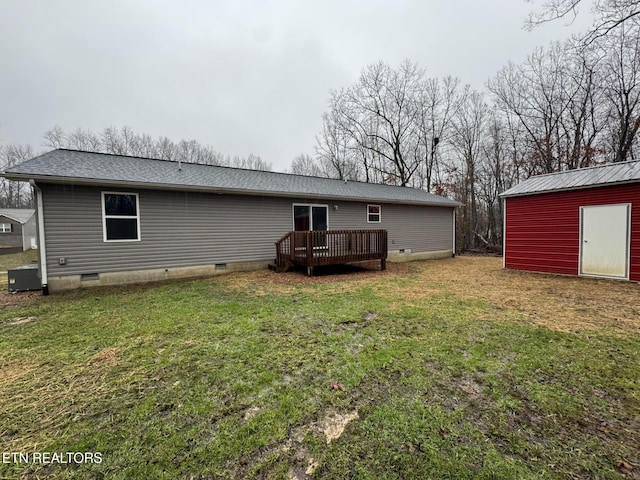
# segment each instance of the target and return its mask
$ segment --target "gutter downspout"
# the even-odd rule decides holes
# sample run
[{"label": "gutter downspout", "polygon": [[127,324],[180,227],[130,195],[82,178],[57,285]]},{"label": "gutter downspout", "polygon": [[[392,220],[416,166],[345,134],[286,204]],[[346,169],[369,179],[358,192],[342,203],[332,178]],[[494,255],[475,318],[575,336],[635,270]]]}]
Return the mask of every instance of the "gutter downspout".
[{"label": "gutter downspout", "polygon": [[46,253],[45,234],[44,229],[44,220],[42,192],[33,179],[30,179],[29,182],[33,189],[36,195],[36,222],[38,241],[38,250],[39,268],[43,294],[45,296],[49,295],[48,282],[48,275],[46,261],[47,256]]},{"label": "gutter downspout", "polygon": [[457,218],[456,211],[457,207],[455,207],[451,210],[453,210],[453,241],[452,250],[453,252],[452,257],[456,257],[456,222]]}]

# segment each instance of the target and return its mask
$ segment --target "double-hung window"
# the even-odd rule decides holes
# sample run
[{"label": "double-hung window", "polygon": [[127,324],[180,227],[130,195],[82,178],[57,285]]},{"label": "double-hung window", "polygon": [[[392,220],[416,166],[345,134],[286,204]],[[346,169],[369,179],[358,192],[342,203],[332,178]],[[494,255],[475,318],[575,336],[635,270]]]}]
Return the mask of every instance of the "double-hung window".
[{"label": "double-hung window", "polygon": [[11,233],[12,231],[12,224],[10,223],[0,223],[0,233]]},{"label": "double-hung window", "polygon": [[381,223],[381,209],[380,205],[367,205],[367,223]]},{"label": "double-hung window", "polygon": [[138,194],[134,193],[110,192],[102,192],[103,228],[103,237],[105,242],[113,242],[136,241],[140,241],[140,226],[139,203]]}]

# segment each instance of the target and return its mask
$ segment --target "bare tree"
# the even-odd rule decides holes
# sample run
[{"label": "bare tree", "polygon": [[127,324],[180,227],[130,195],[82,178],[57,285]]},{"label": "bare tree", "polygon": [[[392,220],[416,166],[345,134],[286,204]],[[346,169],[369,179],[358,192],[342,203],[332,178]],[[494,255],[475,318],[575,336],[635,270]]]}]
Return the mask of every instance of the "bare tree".
[{"label": "bare tree", "polygon": [[100,150],[101,152],[119,155],[127,155],[128,153],[126,146],[116,127],[106,127],[101,133],[101,143]]},{"label": "bare tree", "polygon": [[368,66],[362,72],[357,83],[350,87],[331,92],[329,112],[323,115],[323,130],[318,137],[316,150],[319,159],[329,165],[338,178],[357,178],[367,182],[384,183],[423,188],[429,191],[442,180],[437,159],[438,145],[442,145],[448,134],[450,123],[460,98],[459,80],[449,77],[441,81],[437,79],[427,79],[423,70],[410,61],[404,61],[397,70],[382,62]]},{"label": "bare tree", "polygon": [[477,182],[483,151],[483,145],[487,118],[486,113],[488,108],[481,93],[468,89],[457,111],[453,121],[453,133],[451,141],[458,158],[459,162],[449,169],[456,179],[458,199],[464,204],[460,221],[460,241],[466,246],[476,246],[476,239],[481,237],[479,225],[479,209],[477,192],[478,188]]},{"label": "bare tree", "polygon": [[521,66],[510,63],[496,74],[488,83],[489,91],[493,94],[496,105],[511,122],[517,121],[521,126],[524,136],[521,146],[527,150],[530,174],[547,173],[589,165],[594,162],[594,145],[602,126],[598,119],[596,92],[594,85],[594,68],[587,57],[571,48],[570,44],[555,43],[549,49],[537,48]]},{"label": "bare tree", "polygon": [[[558,165],[554,158],[554,136],[560,116],[565,108],[560,100],[557,85],[557,75],[553,74],[549,75],[542,72],[509,62],[506,66],[497,73],[488,83],[489,90],[494,96],[494,100],[499,109],[508,117],[512,117],[521,124],[526,135],[526,147],[531,157],[531,163],[535,165],[531,173],[548,173],[558,170]],[[542,56],[538,52],[537,59]],[[537,60],[534,65],[538,64]]]},{"label": "bare tree", "polygon": [[260,157],[251,153],[246,157],[234,157],[230,162],[229,160],[228,165],[233,167],[240,168],[255,170],[269,171],[272,169],[272,165],[266,162]]},{"label": "bare tree", "polygon": [[423,168],[418,170],[418,174],[421,180],[420,187],[431,193],[433,185],[442,182],[440,167],[437,158],[438,146],[447,142],[453,116],[464,99],[464,93],[460,86],[460,80],[451,76],[445,77],[442,81],[436,78],[425,80],[425,87],[419,100],[419,113],[417,118],[418,126],[418,147],[423,164]]},{"label": "bare tree", "polygon": [[[588,45],[598,39],[615,33],[617,29],[637,20],[640,16],[640,0],[596,0],[593,4],[593,11],[595,18],[592,28],[581,40],[584,45]],[[544,23],[559,19],[566,19],[573,20],[579,13],[579,9],[586,3],[582,0],[546,0],[537,11],[532,12],[525,21],[525,25],[530,29]]]},{"label": "bare tree", "polygon": [[602,89],[605,102],[606,116],[606,124],[611,153],[611,157],[614,162],[619,162],[637,158],[637,153],[634,149],[637,143],[638,133],[640,126],[640,29],[637,23],[630,23],[620,27],[615,33],[598,41],[597,46],[602,57],[599,82]]},{"label": "bare tree", "polygon": [[[323,130],[320,136],[316,137],[316,153],[319,165],[318,170],[323,176],[345,180],[359,180],[360,174],[358,166],[358,161],[362,152],[359,142],[353,142],[353,135],[357,137],[358,133],[349,128],[343,119],[335,119],[336,111],[323,114]],[[369,172],[367,155],[362,160],[366,178]]]},{"label": "bare tree", "polygon": [[325,128],[318,148],[333,158],[338,151],[331,151],[340,145],[352,152],[352,158],[356,158],[364,168],[367,180],[371,181],[376,172],[383,182],[408,186],[420,165],[420,159],[416,148],[418,137],[417,124],[420,94],[424,86],[424,72],[411,62],[405,60],[396,71],[381,61],[364,69],[357,83],[351,87],[332,94],[329,114],[325,116]]},{"label": "bare tree", "polygon": [[64,131],[61,126],[55,125],[53,128],[45,132],[44,137],[44,141],[45,146],[52,148],[67,148],[68,142],[67,137]]},{"label": "bare tree", "polygon": [[[28,208],[33,206],[32,190],[30,185],[25,182],[18,182],[0,178],[0,207],[5,208]],[[0,146],[0,171],[4,171],[9,168],[32,158],[34,154],[30,145],[7,145],[5,146]]]},{"label": "bare tree", "polygon": [[66,144],[71,148],[84,151],[95,151],[100,148],[101,142],[99,137],[89,130],[83,130],[79,128],[74,131],[66,135]]},{"label": "bare tree", "polygon": [[150,135],[146,134],[142,134],[137,138],[135,146],[135,155],[140,157],[149,158],[159,158],[160,145],[163,139],[158,139],[158,141],[154,141]]},{"label": "bare tree", "polygon": [[596,71],[598,59],[585,50],[579,50],[566,56],[567,90],[564,95],[568,102],[565,114],[561,116],[559,126],[560,130],[559,135],[560,140],[557,154],[564,169],[574,169],[594,165],[599,159],[595,148],[596,141],[603,128],[603,124],[601,112],[602,106],[600,95],[601,90],[596,87]]},{"label": "bare tree", "polygon": [[488,114],[487,123],[482,149],[482,160],[477,170],[477,193],[480,206],[482,210],[478,223],[478,227],[483,233],[483,237],[489,245],[493,247],[502,245],[503,231],[503,203],[498,195],[514,185],[520,180],[519,169],[521,162],[519,155],[520,149],[517,145],[520,134],[507,123],[505,117],[493,107]]},{"label": "bare tree", "polygon": [[256,155],[250,154],[246,157],[237,156],[233,157],[225,156],[211,147],[203,145],[195,140],[182,140],[176,143],[165,137],[161,137],[155,140],[148,134],[136,134],[130,127],[126,126],[119,129],[115,127],[108,127],[98,134],[88,130],[78,129],[68,134],[58,125],[44,134],[45,146],[53,148],[65,148],[106,153],[120,155],[126,155],[179,161],[187,163],[195,163],[213,165],[221,165],[260,170],[271,170],[272,166]]},{"label": "bare tree", "polygon": [[167,160],[174,160],[175,156],[175,146],[169,138],[165,137],[159,137],[155,143],[155,146],[157,154],[153,158],[159,158]]},{"label": "bare tree", "polygon": [[329,177],[323,170],[319,161],[306,154],[300,154],[294,158],[288,170],[289,173],[300,175],[304,175],[322,177]]}]

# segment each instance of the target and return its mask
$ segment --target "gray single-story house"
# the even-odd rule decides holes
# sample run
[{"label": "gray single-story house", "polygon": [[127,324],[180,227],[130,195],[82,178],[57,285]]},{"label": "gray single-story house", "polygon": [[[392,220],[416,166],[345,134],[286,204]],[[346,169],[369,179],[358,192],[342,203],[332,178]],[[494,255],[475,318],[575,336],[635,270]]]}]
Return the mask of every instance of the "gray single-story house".
[{"label": "gray single-story house", "polygon": [[455,253],[455,211],[459,203],[418,189],[295,175],[63,149],[57,149],[10,168],[3,174],[7,179],[30,182],[35,192],[41,279],[44,292],[88,286],[141,282],[183,277],[205,276],[232,271],[265,268],[275,258],[275,242],[291,231],[327,230],[365,230],[384,229],[388,234],[388,261],[450,257]]},{"label": "gray single-story house", "polygon": [[36,218],[34,209],[16,209],[6,208],[0,210],[0,248],[20,248],[24,251],[30,249],[37,248],[36,237]]}]

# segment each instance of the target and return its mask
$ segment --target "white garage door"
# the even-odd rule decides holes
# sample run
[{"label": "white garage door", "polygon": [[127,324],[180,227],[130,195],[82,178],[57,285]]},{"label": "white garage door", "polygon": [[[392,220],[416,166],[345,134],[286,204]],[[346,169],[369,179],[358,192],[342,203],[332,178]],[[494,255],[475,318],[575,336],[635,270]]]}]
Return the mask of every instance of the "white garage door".
[{"label": "white garage door", "polygon": [[585,275],[620,278],[628,278],[629,231],[630,205],[612,205],[581,207],[581,251],[580,274]]}]

